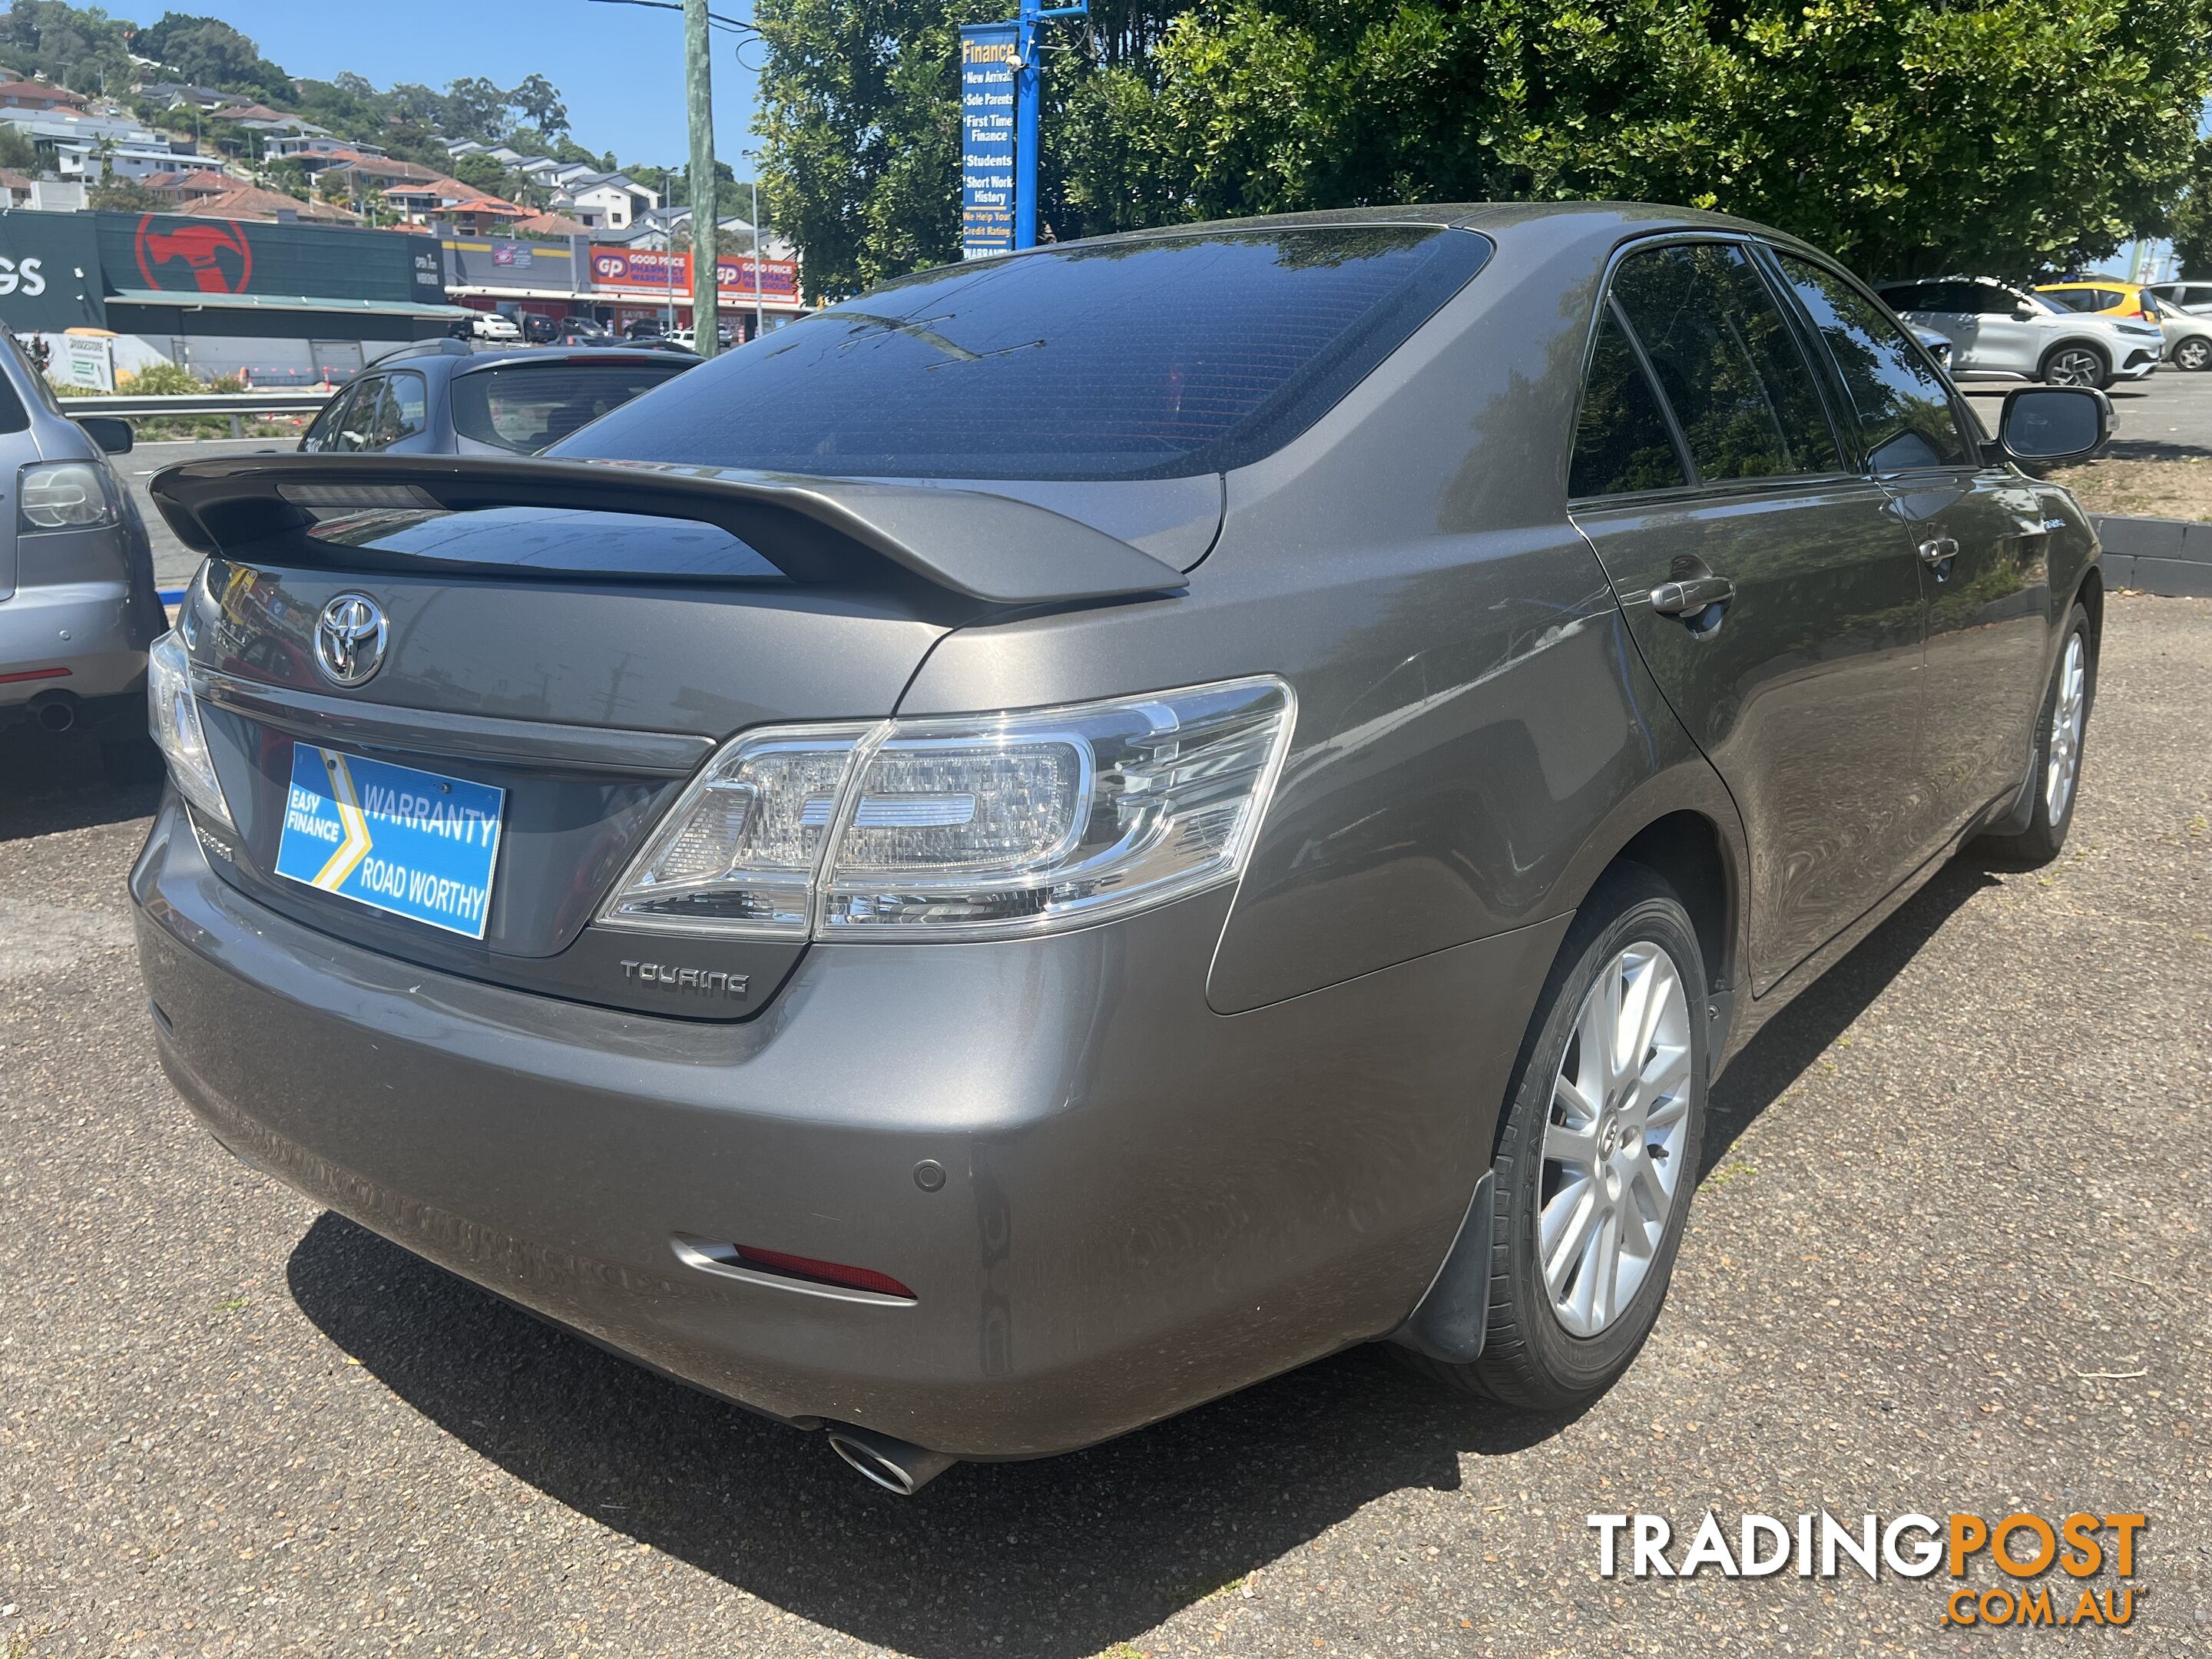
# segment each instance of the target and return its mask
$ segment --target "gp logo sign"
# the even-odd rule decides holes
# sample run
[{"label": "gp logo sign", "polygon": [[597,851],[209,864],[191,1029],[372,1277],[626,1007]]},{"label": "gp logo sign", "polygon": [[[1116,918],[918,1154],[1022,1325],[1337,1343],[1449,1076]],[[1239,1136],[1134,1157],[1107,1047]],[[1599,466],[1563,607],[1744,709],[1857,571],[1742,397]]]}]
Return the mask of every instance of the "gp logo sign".
[{"label": "gp logo sign", "polygon": [[210,220],[180,224],[171,229],[157,229],[153,214],[143,216],[134,234],[134,252],[138,270],[149,289],[237,294],[246,292],[252,272],[252,253],[246,230],[236,222]]}]

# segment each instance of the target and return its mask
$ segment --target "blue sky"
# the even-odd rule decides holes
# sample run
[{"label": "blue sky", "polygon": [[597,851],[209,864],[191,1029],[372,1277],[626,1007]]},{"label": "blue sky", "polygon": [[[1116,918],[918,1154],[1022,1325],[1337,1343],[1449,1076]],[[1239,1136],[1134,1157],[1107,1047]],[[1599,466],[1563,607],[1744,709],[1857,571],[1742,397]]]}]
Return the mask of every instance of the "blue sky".
[{"label": "blue sky", "polygon": [[[682,64],[682,20],[678,13],[590,0],[175,0],[175,9],[221,18],[255,40],[265,56],[295,75],[325,80],[349,69],[383,88],[401,80],[441,88],[459,76],[483,76],[506,88],[537,71],[562,90],[576,139],[598,152],[611,147],[625,162],[683,166],[688,155]],[[746,178],[756,78],[736,61],[737,37],[717,30],[713,68],[718,157]],[[713,0],[712,10],[739,20],[750,15],[750,0]],[[134,10],[112,2],[109,9],[149,22],[166,8],[143,0]],[[745,53],[757,63],[760,48],[754,45]]]}]

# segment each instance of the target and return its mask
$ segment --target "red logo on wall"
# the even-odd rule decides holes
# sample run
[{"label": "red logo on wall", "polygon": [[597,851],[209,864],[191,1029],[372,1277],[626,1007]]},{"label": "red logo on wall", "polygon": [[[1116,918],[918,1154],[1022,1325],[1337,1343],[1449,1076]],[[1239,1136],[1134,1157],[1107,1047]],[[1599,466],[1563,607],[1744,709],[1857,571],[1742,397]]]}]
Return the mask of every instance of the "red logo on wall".
[{"label": "red logo on wall", "polygon": [[252,262],[251,248],[242,227],[233,221],[204,221],[185,223],[172,230],[155,229],[152,215],[143,216],[136,232],[134,247],[137,266],[149,289],[173,291],[189,289],[212,293],[244,293],[251,278]]}]

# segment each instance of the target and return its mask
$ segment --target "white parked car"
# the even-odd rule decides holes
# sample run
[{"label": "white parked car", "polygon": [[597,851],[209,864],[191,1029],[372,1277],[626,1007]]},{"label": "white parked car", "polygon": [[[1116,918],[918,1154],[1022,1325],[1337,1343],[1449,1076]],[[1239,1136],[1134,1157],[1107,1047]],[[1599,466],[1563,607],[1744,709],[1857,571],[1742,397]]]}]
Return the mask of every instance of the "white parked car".
[{"label": "white parked car", "polygon": [[520,326],[509,317],[495,312],[477,312],[470,320],[471,337],[482,341],[513,343],[520,342],[523,337]]},{"label": "white parked car", "polygon": [[1953,345],[1952,373],[1960,379],[1996,374],[2040,380],[2049,384],[2106,387],[2116,380],[2134,380],[2152,374],[2166,353],[2166,341],[2155,323],[2116,317],[2080,314],[2055,307],[2030,290],[1985,277],[1956,276],[1880,285],[1876,292],[1915,329],[1930,329],[1948,337]]}]

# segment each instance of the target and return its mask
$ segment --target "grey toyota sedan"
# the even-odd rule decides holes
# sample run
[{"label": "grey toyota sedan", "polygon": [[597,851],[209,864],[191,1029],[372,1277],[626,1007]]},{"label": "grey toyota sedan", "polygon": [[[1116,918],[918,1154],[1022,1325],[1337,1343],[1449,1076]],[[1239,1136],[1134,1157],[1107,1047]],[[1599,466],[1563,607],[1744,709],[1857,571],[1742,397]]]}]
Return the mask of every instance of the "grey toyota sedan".
[{"label": "grey toyota sedan", "polygon": [[151,707],[173,781],[131,880],[160,1057],[188,1103],[235,1154],[452,1271],[690,1383],[825,1437],[871,1479],[910,1492],[954,1461],[1022,1458],[1090,1445],[1357,1342],[1391,1341],[1443,1382],[1521,1407],[1571,1408],[1627,1367],[1658,1314],[1696,1184],[1707,1089],[1753,1033],[1969,842],[2025,863],[2054,856],[2072,818],[2103,609],[2097,542],[2075,502],[2017,465],[2093,452],[2110,419],[2094,389],[2020,388],[1991,441],[1897,319],[1821,252],[1735,219],[1637,205],[1550,204],[1376,210],[1161,229],[924,271],[823,312],[651,390],[535,458],[251,456],[171,467],[152,486],[169,523],[208,560],[152,659]]}]

